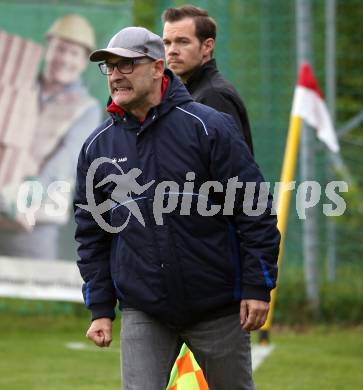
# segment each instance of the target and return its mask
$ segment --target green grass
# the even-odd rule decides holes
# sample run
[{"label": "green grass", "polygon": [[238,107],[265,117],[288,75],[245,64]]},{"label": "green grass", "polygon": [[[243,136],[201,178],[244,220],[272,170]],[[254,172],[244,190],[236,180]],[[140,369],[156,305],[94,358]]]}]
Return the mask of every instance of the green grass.
[{"label": "green grass", "polygon": [[271,337],[276,348],[254,374],[257,390],[355,390],[363,388],[363,328],[344,329],[340,328],[318,327],[320,328],[311,328],[303,332],[283,331],[275,330]]},{"label": "green grass", "polygon": [[[62,390],[85,389],[99,390],[120,388],[119,359],[119,330],[116,324],[114,331],[114,340],[110,349],[99,349],[86,340],[85,331],[88,326],[88,318],[79,318],[68,316],[55,316],[53,320],[48,316],[41,317],[5,315],[3,312],[0,316],[0,390]],[[67,342],[84,342],[90,344],[91,350],[71,350],[66,347]]]},{"label": "green grass", "polygon": [[[68,342],[87,342],[84,335],[88,325],[88,318],[82,314],[74,315],[48,314],[36,315],[0,312],[0,390],[62,390],[85,389],[89,390],[120,389],[118,344],[119,340],[119,320],[115,325],[113,346],[109,349],[101,349],[94,347],[89,342],[90,350],[71,350],[64,345]],[[276,329],[272,334],[272,339],[275,349],[254,375],[256,384],[258,390],[353,390],[363,388],[363,328],[313,327],[293,332],[292,328]]]}]

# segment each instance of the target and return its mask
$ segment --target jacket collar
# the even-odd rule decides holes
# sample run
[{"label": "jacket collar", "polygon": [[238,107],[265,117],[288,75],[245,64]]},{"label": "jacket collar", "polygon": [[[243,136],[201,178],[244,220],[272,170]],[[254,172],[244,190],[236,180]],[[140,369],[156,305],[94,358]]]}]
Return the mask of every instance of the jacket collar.
[{"label": "jacket collar", "polygon": [[192,93],[199,87],[200,81],[200,80],[217,71],[217,67],[216,60],[212,58],[194,71],[185,84],[186,87],[189,92]]}]

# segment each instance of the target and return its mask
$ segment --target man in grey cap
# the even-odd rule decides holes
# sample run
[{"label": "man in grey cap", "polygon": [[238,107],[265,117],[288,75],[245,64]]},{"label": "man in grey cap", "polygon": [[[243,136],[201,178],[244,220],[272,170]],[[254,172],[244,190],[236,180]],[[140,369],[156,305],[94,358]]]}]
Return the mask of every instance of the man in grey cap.
[{"label": "man in grey cap", "polygon": [[[160,37],[143,28],[130,27],[122,30],[111,39],[107,48],[102,50],[97,50],[91,54],[90,60],[96,62],[106,60],[98,65],[102,73],[108,76],[108,83],[110,95],[112,99],[112,106],[107,108],[109,112],[120,107],[139,118],[145,117],[150,107],[157,105],[160,98],[158,95],[156,85],[160,83],[163,75],[165,54],[163,48],[159,45]],[[157,73],[151,77],[149,71],[153,70]],[[117,72],[112,71],[117,67]]]},{"label": "man in grey cap", "polygon": [[[111,116],[85,141],[79,157],[75,198],[76,239],[80,244],[78,265],[84,281],[83,292],[86,305],[92,314],[92,321],[86,336],[102,347],[108,347],[112,340],[112,327],[117,299],[122,313],[121,341],[122,347],[122,382],[124,390],[165,390],[173,364],[183,343],[190,347],[203,370],[210,389],[227,390],[253,390],[249,331],[260,328],[266,320],[269,307],[270,293],[276,282],[279,239],[275,216],[271,214],[272,199],[269,195],[265,211],[258,215],[244,211],[244,186],[237,186],[234,199],[227,195],[227,183],[237,178],[241,182],[256,182],[256,192],[247,204],[257,204],[260,183],[264,180],[246,144],[240,136],[236,125],[230,116],[193,101],[181,81],[170,70],[164,69],[164,47],[160,37],[141,27],[127,27],[112,38],[107,48],[93,52],[90,59],[99,63],[100,73],[107,75],[110,98],[107,110]],[[118,202],[118,191],[128,195],[126,200]],[[132,180],[126,179],[132,172]],[[222,211],[223,198],[226,202]]]}]

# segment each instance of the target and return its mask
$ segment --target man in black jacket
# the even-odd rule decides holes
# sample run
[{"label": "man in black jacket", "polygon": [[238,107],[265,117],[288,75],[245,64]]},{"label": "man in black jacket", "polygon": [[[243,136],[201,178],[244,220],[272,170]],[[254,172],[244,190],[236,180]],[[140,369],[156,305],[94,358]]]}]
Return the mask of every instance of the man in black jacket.
[{"label": "man in black jacket", "polygon": [[209,16],[207,11],[190,5],[167,9],[161,17],[164,24],[163,39],[166,52],[166,58],[169,68],[175,72],[182,80],[189,92],[196,101],[204,104],[231,115],[242,132],[252,154],[253,147],[248,116],[244,104],[233,85],[225,79],[217,69],[216,60],[212,59],[216,36],[216,22]]}]

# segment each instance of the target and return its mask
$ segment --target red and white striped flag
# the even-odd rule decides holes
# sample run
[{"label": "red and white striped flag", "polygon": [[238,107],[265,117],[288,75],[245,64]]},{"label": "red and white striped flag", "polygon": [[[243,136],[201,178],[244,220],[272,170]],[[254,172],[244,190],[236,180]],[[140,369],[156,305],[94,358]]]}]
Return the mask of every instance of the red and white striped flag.
[{"label": "red and white striped flag", "polygon": [[310,64],[305,63],[300,66],[298,83],[295,90],[291,115],[294,116],[300,117],[311,126],[317,129],[317,136],[328,148],[334,152],[339,152],[339,145],[336,133],[332,123],[330,115]]}]

